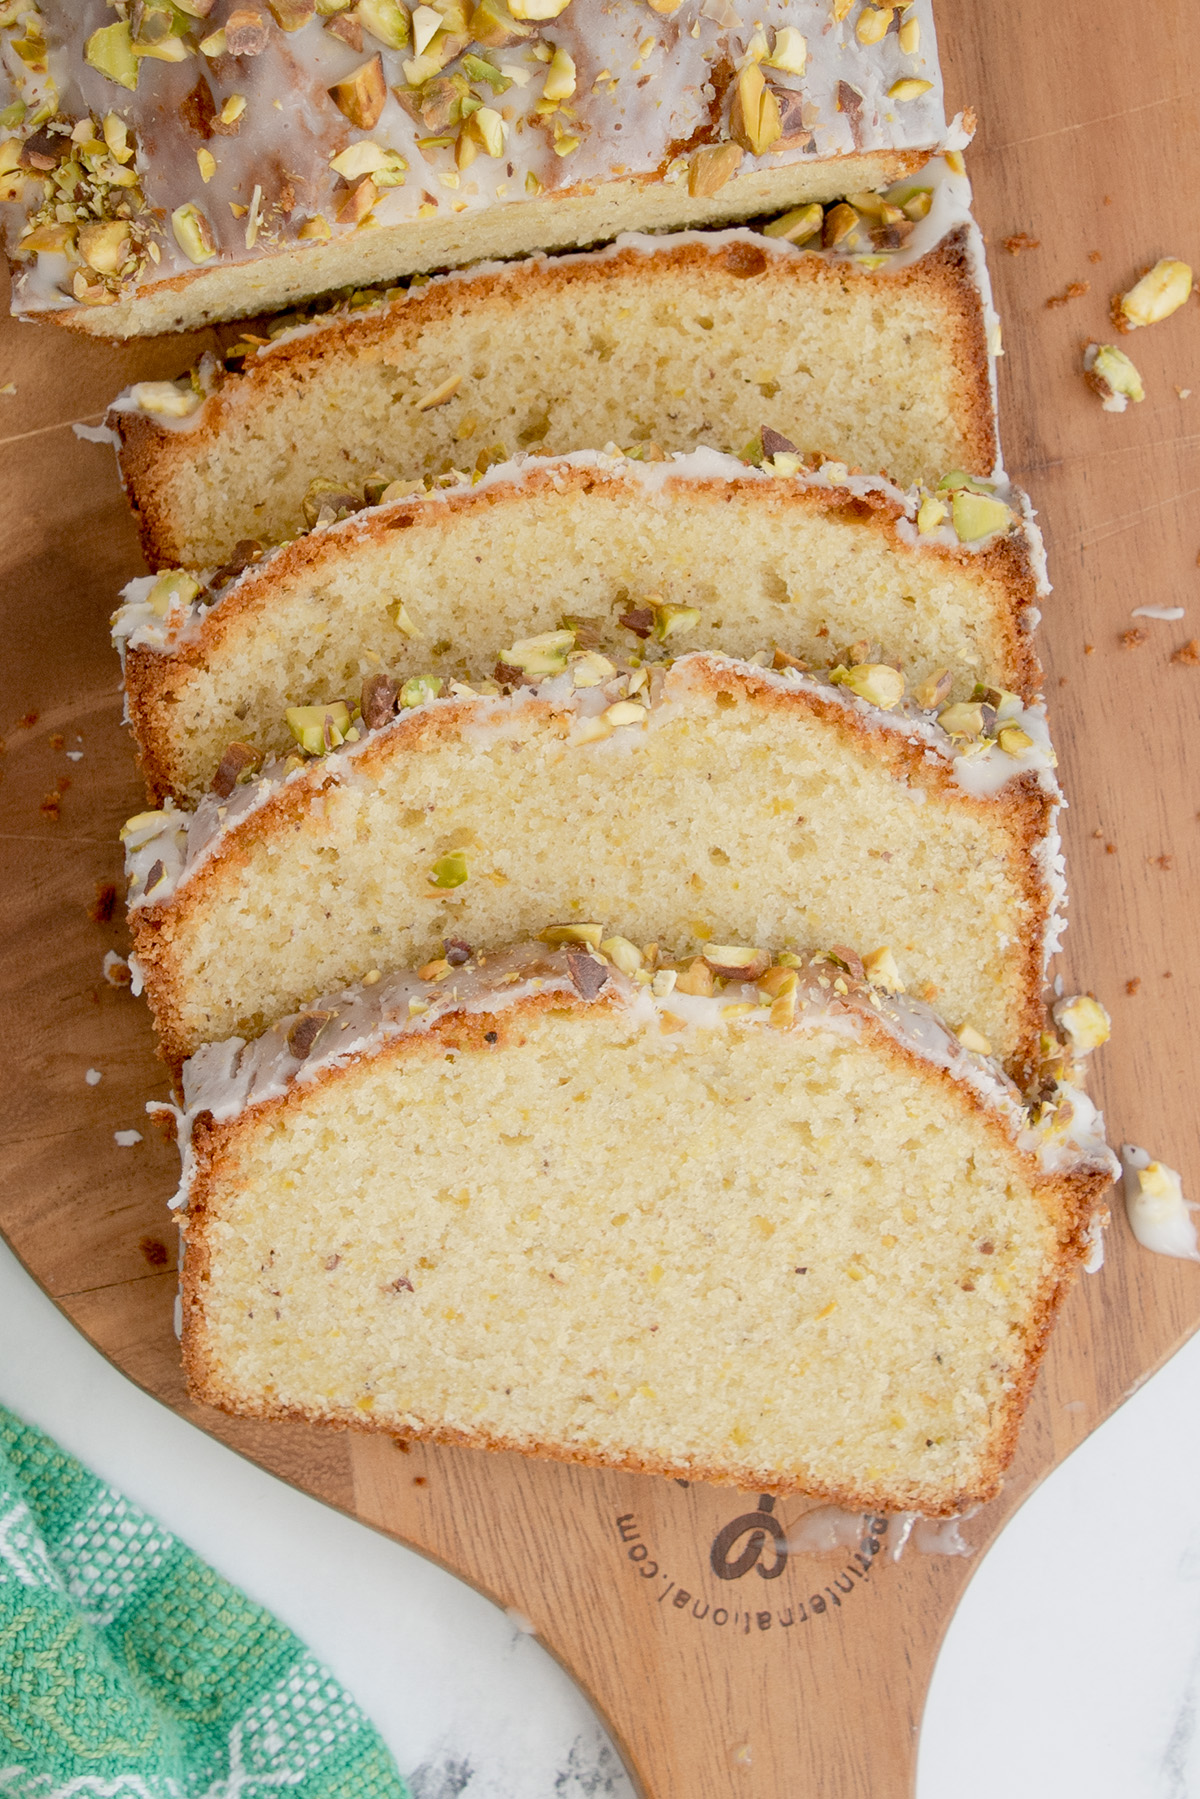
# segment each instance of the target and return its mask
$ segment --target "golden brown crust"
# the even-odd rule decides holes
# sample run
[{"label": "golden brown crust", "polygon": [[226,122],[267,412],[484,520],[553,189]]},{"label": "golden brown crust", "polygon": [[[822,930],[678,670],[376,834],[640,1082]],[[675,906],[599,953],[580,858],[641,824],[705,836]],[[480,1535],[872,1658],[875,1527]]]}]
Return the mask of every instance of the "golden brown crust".
[{"label": "golden brown crust", "polygon": [[[415,526],[450,532],[456,521],[483,512],[536,505],[539,495],[572,493],[638,498],[638,489],[616,472],[555,464],[531,469],[510,483],[451,491],[438,501],[402,500],[370,512],[336,531],[314,533],[291,540],[263,565],[246,573],[204,617],[197,637],[168,652],[136,647],[127,651],[125,681],[128,709],[150,803],[156,806],[169,796],[187,805],[189,787],[169,728],[168,715],[191,681],[248,621],[268,614],[281,586],[302,582],[315,586],[361,547],[377,548]],[[817,511],[876,532],[896,554],[928,556],[967,568],[986,591],[1004,643],[1004,663],[1012,689],[1028,703],[1040,692],[1043,674],[1025,617],[1038,598],[1037,580],[1025,534],[1016,529],[981,552],[932,544],[915,550],[896,527],[904,514],[900,504],[878,489],[857,498],[833,487],[803,487],[784,480],[767,483],[750,475],[728,479],[668,476],[663,488],[697,506],[749,501],[766,515]]]},{"label": "golden brown crust", "polygon": [[[1051,899],[1034,851],[1049,829],[1055,803],[1032,774],[1020,776],[995,797],[979,798],[962,790],[948,764],[929,760],[927,740],[878,724],[845,706],[833,693],[785,687],[750,665],[699,661],[689,664],[690,684],[712,696],[737,689],[769,711],[803,710],[824,723],[861,754],[867,754],[897,776],[988,822],[993,840],[1007,857],[1011,881],[1023,894],[1032,922],[1012,952],[1021,999],[1020,1024],[1011,1070],[1020,1083],[1034,1062],[1045,1015],[1042,988],[1043,941]],[[178,1003],[179,973],[172,939],[232,871],[245,866],[257,845],[281,838],[305,818],[315,797],[334,779],[328,762],[311,764],[303,777],[283,782],[262,805],[228,830],[207,860],[162,904],[136,907],[129,914],[135,954],[144,971],[145,989],[159,1036],[160,1053],[175,1077],[196,1045],[183,1030]],[[456,737],[479,703],[463,699],[415,709],[369,739],[355,757],[357,771],[369,778],[395,758]],[[542,720],[566,737],[573,714],[539,698],[528,702],[530,720]]]},{"label": "golden brown crust", "polygon": [[1001,1116],[969,1087],[898,1040],[868,1012],[858,1013],[863,1031],[883,1055],[942,1084],[947,1107],[964,1107],[1021,1167],[1055,1226],[1057,1253],[1036,1296],[1022,1334],[1023,1354],[1012,1387],[996,1420],[976,1483],[932,1498],[927,1487],[893,1484],[851,1489],[803,1479],[781,1480],[777,1471],[762,1466],[714,1467],[628,1455],[623,1457],[481,1430],[466,1432],[435,1425],[414,1427],[366,1417],[360,1412],[319,1411],[239,1394],[227,1384],[212,1356],[205,1329],[204,1293],[212,1274],[207,1224],[220,1216],[220,1181],[242,1141],[269,1121],[273,1125],[327,1086],[356,1076],[366,1060],[376,1065],[413,1056],[438,1059],[449,1050],[499,1054],[520,1039],[525,1022],[548,1010],[589,1011],[612,1004],[602,998],[589,1004],[566,993],[525,996],[496,1012],[446,1014],[425,1032],[399,1035],[368,1056],[322,1069],[307,1082],[218,1124],[206,1113],[194,1123],[192,1146],[196,1161],[186,1223],[187,1252],[182,1273],[183,1357],[190,1396],[233,1415],[289,1420],[403,1436],[408,1439],[497,1451],[780,1494],[801,1493],[859,1512],[920,1510],[926,1516],[951,1516],[994,1497],[1014,1452],[1020,1425],[1057,1312],[1089,1251],[1088,1230],[1110,1176],[1103,1170],[1085,1167],[1071,1174],[1043,1174],[1034,1157],[1014,1144]]},{"label": "golden brown crust", "polygon": [[989,378],[986,334],[979,294],[972,276],[966,227],[959,227],[922,258],[898,269],[870,271],[813,256],[785,256],[739,239],[717,250],[691,239],[648,254],[636,248],[567,258],[542,256],[470,274],[466,291],[459,279],[436,280],[387,305],[339,318],[327,327],[291,339],[227,377],[208,400],[198,424],[174,431],[139,412],[112,411],[107,422],[117,435],[122,476],[150,567],[174,567],[185,558],[175,525],[172,492],[176,472],[201,455],[233,421],[278,389],[318,382],[331,357],[368,357],[386,345],[402,359],[424,334],[455,313],[467,297],[473,308],[497,306],[536,312],[584,283],[608,289],[653,263],[654,279],[663,284],[674,277],[745,280],[766,276],[789,289],[835,288],[868,283],[886,291],[921,286],[940,299],[958,378],[957,410],[967,471],[986,476],[996,464],[997,448]]}]

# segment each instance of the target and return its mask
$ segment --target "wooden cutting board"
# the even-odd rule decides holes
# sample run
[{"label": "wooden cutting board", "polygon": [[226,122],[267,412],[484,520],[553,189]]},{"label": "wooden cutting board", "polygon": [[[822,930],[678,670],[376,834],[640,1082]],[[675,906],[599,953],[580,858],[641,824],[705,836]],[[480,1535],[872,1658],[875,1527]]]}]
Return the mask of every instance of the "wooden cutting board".
[{"label": "wooden cutting board", "polygon": [[[98,882],[119,880],[118,825],[140,802],[106,627],[117,589],[140,565],[109,452],[71,434],[131,378],[177,373],[203,340],[167,340],[116,351],[5,321],[0,335],[0,443],[4,648],[0,682],[0,887],[3,1228],[19,1255],[81,1330],[149,1392],[273,1471],[429,1554],[526,1616],[595,1700],[650,1799],[896,1799],[912,1791],[919,1714],[939,1641],[975,1560],[887,1552],[896,1528],[877,1533],[878,1555],[778,1555],[773,1544],[806,1507],[733,1492],[375,1439],[230,1421],[186,1401],[172,1329],[174,1242],[164,1203],[176,1180],[176,1157],[143,1118],[144,1100],[166,1093],[143,1006],[101,979],[103,952],[124,947],[122,924],[89,917]],[[1200,902],[1200,669],[1170,660],[1200,627],[1200,303],[1127,340],[1149,397],[1123,417],[1104,414],[1079,377],[1081,343],[1109,337],[1108,299],[1161,254],[1200,263],[1200,139],[1192,1],[980,0],[941,13],[949,102],[977,107],[981,129],[969,161],[1007,337],[1000,387],[1009,467],[1041,509],[1055,585],[1041,636],[1065,785],[1072,913],[1062,969],[1068,990],[1092,988],[1114,1013],[1115,1041],[1098,1057],[1094,1080],[1114,1134],[1150,1144],[1200,1190],[1200,1025],[1192,925]],[[1140,1251],[1117,1212],[1103,1274],[1080,1282],[1057,1329],[1004,1494],[964,1528],[981,1549],[1026,1493],[1200,1324],[1200,1269]],[[1123,645],[1138,604],[1187,606],[1183,623],[1141,622],[1145,642]],[[1023,230],[1041,247],[1010,255],[1002,240]],[[114,1130],[142,1129],[140,1145],[118,1148]],[[1074,282],[1091,291],[1049,307]]]}]

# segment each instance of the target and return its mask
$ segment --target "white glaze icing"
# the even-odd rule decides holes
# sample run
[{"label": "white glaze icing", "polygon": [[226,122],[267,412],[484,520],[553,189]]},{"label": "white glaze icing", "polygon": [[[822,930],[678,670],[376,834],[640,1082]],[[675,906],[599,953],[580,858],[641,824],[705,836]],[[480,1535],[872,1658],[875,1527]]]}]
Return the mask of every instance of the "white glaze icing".
[{"label": "white glaze icing", "polygon": [[[408,166],[400,185],[382,188],[371,215],[382,226],[523,202],[530,177],[547,193],[566,195],[622,178],[685,180],[685,148],[728,138],[730,74],[746,62],[756,27],[799,29],[807,43],[803,76],[764,68],[774,87],[801,100],[802,114],[786,147],[744,160],[738,173],[865,150],[962,147],[962,125],[945,126],[931,0],[915,0],[908,10],[920,25],[920,49],[906,55],[895,32],[869,47],[855,40],[857,10],[835,25],[826,0],[770,0],[741,11],[729,0],[686,0],[667,18],[632,0],[575,0],[556,18],[503,49],[479,51],[514,82],[500,95],[479,91],[506,120],[502,156],[479,155],[468,169],[456,170],[454,126],[447,142],[397,98],[414,46],[395,51],[366,33],[360,51],[330,34],[319,16],[292,34],[278,30],[263,6],[267,42],[259,54],[210,57],[193,51],[180,63],[142,59],[136,94],[111,82],[83,61],[82,46],[94,29],[115,22],[106,0],[40,0],[60,110],[72,118],[115,111],[137,132],[136,168],[148,205],[161,221],[184,202],[202,207],[218,250],[208,267],[251,263],[278,248],[296,246],[303,221],[321,216],[338,239],[355,229],[336,215],[351,191],[330,169],[330,158],[359,142],[398,152]],[[382,112],[369,130],[357,128],[339,111],[327,90],[379,53],[386,87]],[[14,303],[19,310],[73,306],[68,258],[44,253],[19,272]],[[561,50],[573,59],[576,85],[563,110],[538,118],[547,65],[534,54],[535,43]],[[241,95],[247,104],[236,134],[204,132],[185,105],[200,79],[206,83],[210,111]],[[161,260],[142,275],[143,285],[195,271],[168,228],[155,232]],[[4,41],[4,68],[32,100],[44,94]],[[887,95],[896,80],[914,76],[931,84],[921,96],[900,103]],[[13,202],[3,208],[10,249],[18,239],[25,207]],[[195,153],[203,147],[215,158],[208,183],[201,180]],[[194,46],[212,28],[212,19],[189,28],[183,43]],[[853,91],[854,111],[839,105]]]},{"label": "white glaze icing", "polygon": [[[192,878],[235,828],[266,803],[286,783],[304,782],[314,786],[356,779],[358,758],[383,734],[398,728],[394,722],[315,761],[289,769],[284,758],[271,759],[259,774],[225,798],[209,793],[192,813],[168,804],[160,811],[136,815],[123,829],[131,908],[167,902],[182,882]],[[813,693],[864,720],[871,728],[901,734],[911,743],[924,743],[927,761],[945,767],[965,793],[981,801],[998,798],[1013,778],[1032,776],[1053,802],[1050,825],[1039,850],[1040,866],[1055,906],[1061,902],[1061,860],[1055,819],[1061,800],[1042,706],[1011,707],[1005,718],[1025,729],[1032,746],[1020,755],[1008,755],[995,744],[977,754],[944,732],[931,714],[920,713],[907,700],[893,712],[884,712],[840,687],[793,669],[776,670],[754,667],[754,678],[779,691]],[[429,707],[458,707],[458,728],[466,741],[489,743],[527,709],[542,702],[586,719],[621,697],[622,674],[599,688],[574,689],[569,672],[503,697],[441,697],[425,702]],[[645,729],[653,730],[683,704],[692,678],[723,669],[745,675],[747,663],[699,650],[652,671]],[[632,753],[641,732],[620,729],[587,747],[588,753],[611,756]],[[909,788],[914,798],[925,796],[919,787]]]},{"label": "white glaze icing", "polygon": [[1168,607],[1160,606],[1141,606],[1131,610],[1132,618],[1145,618],[1159,621],[1174,622],[1182,619],[1185,615],[1185,608],[1181,606]]},{"label": "white glaze icing", "polygon": [[1185,1198],[1179,1172],[1152,1158],[1148,1152],[1134,1145],[1124,1144],[1121,1149],[1126,1209],[1132,1231],[1139,1244],[1156,1253],[1182,1259],[1200,1261],[1196,1214],[1200,1212],[1200,1205]]},{"label": "white glaze icing", "polygon": [[[365,509],[322,529],[350,545],[377,521],[416,511],[418,515],[452,506],[464,493],[527,486],[534,477],[554,477],[557,470],[595,470],[653,497],[669,483],[740,481],[803,490],[838,490],[859,498],[876,492],[901,510],[896,529],[907,546],[922,554],[937,550],[976,555],[994,546],[998,533],[963,544],[947,525],[925,533],[917,532],[916,519],[923,491],[916,486],[904,491],[885,477],[846,473],[843,464],[830,461],[815,469],[782,476],[706,447],[690,452],[675,452],[663,462],[644,462],[613,452],[588,450],[554,458],[520,454],[455,487],[439,488],[379,507]],[[204,619],[244,583],[261,577],[287,546],[281,546],[215,591],[204,591],[187,606],[175,606],[167,616],[159,615],[147,601],[158,577],[140,576],[126,584],[112,622],[113,643],[123,658],[127,648],[143,648],[170,654],[201,640]],[[995,493],[1014,513],[1013,529],[1025,542],[1039,597],[1048,594],[1044,545],[1026,494],[1001,480]],[[199,570],[195,576],[206,590],[213,571]]]},{"label": "white glaze icing", "polygon": [[[183,1167],[173,1207],[185,1206],[194,1172],[190,1132],[201,1112],[220,1122],[277,1099],[334,1069],[376,1053],[399,1036],[425,1034],[448,1014],[495,1014],[534,994],[568,993],[578,999],[567,950],[527,943],[452,970],[438,982],[405,970],[322,997],[303,1012],[288,1016],[252,1042],[237,1038],[203,1046],[183,1067],[181,1106],[150,1106],[174,1114]],[[969,1087],[982,1104],[1001,1119],[1015,1144],[1049,1174],[1101,1169],[1115,1179],[1120,1167],[1103,1139],[1103,1118],[1083,1094],[1061,1087],[1035,1120],[998,1064],[967,1049],[925,1003],[848,981],[837,965],[817,956],[799,969],[794,1029],[819,1029],[856,1036],[869,1016],[907,1050]],[[688,1030],[658,1037],[663,1054],[674,1054],[691,1029],[720,1030],[733,1022],[768,1028],[771,1008],[753,984],[732,981],[713,998],[670,992],[659,996],[609,965],[598,1003],[622,1005],[637,1028],[648,1029],[663,1013],[683,1022]],[[296,1055],[288,1042],[301,1019],[324,1019],[307,1055]]]}]

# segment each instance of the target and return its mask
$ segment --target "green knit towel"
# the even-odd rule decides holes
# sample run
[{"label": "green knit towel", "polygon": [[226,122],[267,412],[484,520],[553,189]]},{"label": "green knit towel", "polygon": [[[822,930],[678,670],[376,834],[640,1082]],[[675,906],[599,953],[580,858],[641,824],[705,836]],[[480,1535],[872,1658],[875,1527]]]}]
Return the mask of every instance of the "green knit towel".
[{"label": "green knit towel", "polygon": [[44,1435],[0,1407],[0,1794],[6,1799],[252,1799],[283,1790],[299,1799],[406,1799],[406,1790],[375,1730],[342,1687],[286,1627],[240,1593],[130,1501],[95,1477]]}]

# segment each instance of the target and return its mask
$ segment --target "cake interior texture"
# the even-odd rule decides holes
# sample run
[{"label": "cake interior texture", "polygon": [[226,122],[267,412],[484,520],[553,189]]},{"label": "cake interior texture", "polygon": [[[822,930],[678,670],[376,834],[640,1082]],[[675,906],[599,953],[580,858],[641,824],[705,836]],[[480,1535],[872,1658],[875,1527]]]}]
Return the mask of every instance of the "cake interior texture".
[{"label": "cake interior texture", "polygon": [[781,1031],[750,1024],[675,1033],[604,1007],[577,1008],[557,997],[488,1014],[456,1015],[223,1124],[197,1126],[198,1170],[186,1224],[184,1351],[196,1396],[240,1413],[300,1417],[833,1498],[850,1506],[947,1512],[995,1491],[1060,1284],[1075,1262],[1087,1204],[1068,1179],[1043,1175],[968,1087],[875,1033],[826,1024]]},{"label": "cake interior texture", "polygon": [[400,299],[289,339],[224,379],[191,422],[176,430],[141,412],[115,409],[109,419],[121,439],[121,466],[151,566],[214,567],[227,561],[239,541],[280,542],[304,530],[303,498],[315,477],[361,485],[376,473],[412,479],[532,448],[548,455],[651,441],[670,453],[707,445],[736,454],[767,423],[798,446],[910,484],[958,468],[986,477],[996,458],[985,328],[965,230],[957,229],[924,257],[904,267],[876,270],[782,249],[747,234],[666,240],[584,256],[535,260],[432,282]]},{"label": "cake interior texture", "polygon": [[167,901],[132,908],[135,947],[168,1059],[178,1063],[202,1043],[256,1032],[320,994],[378,969],[419,966],[441,954],[444,938],[462,938],[478,950],[536,936],[552,921],[600,921],[639,944],[658,941],[666,953],[695,953],[707,942],[805,948],[890,946],[906,989],[936,1002],[953,1028],[969,1022],[1010,1065],[1030,1055],[1041,1020],[1040,987],[1048,902],[1038,850],[1053,804],[1030,775],[990,800],[966,795],[924,740],[865,722],[834,699],[783,690],[745,667],[698,657],[674,665],[644,725],[623,727],[601,742],[579,742],[579,714],[550,700],[441,702],[408,714],[337,765],[311,765],[235,826]]},{"label": "cake interior texture", "polygon": [[297,541],[242,578],[172,654],[135,646],[126,656],[128,706],[151,796],[196,800],[207,789],[231,740],[282,753],[293,747],[285,716],[288,707],[357,696],[365,678],[384,668],[402,680],[417,673],[464,681],[487,674],[515,641],[558,628],[565,617],[585,621],[591,642],[628,655],[641,641],[620,619],[632,615],[643,638],[652,627],[636,614],[653,601],[698,612],[694,623],[673,612],[668,647],[673,656],[702,646],[741,658],[777,646],[817,668],[835,664],[850,644],[865,641],[902,667],[911,686],[951,671],[950,700],[968,699],[976,682],[1033,697],[1040,674],[1024,618],[1038,595],[1026,538],[1019,530],[982,551],[912,547],[895,528],[900,507],[878,491],[864,497],[748,475],[647,481],[552,463],[487,487],[425,500],[402,501]]}]

